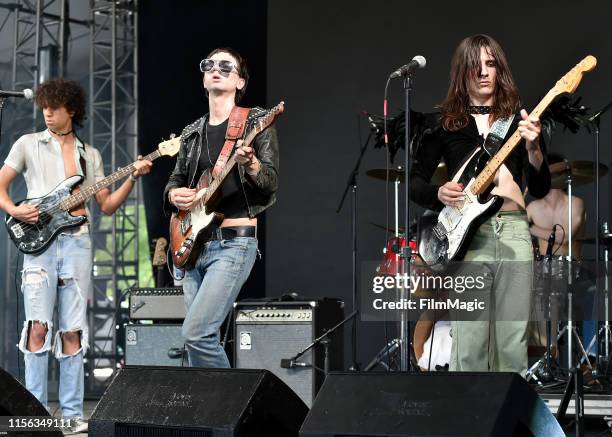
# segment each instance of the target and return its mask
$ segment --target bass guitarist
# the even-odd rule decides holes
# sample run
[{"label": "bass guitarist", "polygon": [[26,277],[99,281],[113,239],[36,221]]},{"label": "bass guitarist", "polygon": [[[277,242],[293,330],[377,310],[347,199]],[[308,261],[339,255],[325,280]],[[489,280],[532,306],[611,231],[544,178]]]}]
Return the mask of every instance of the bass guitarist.
[{"label": "bass guitarist", "polygon": [[[87,301],[91,283],[92,263],[91,243],[88,223],[63,231],[44,251],[35,255],[24,254],[22,277],[22,290],[24,294],[25,321],[18,348],[24,353],[26,387],[43,405],[47,406],[48,353],[52,348],[60,366],[59,399],[63,417],[73,418],[74,431],[84,432],[87,424],[81,420],[83,415],[84,377],[83,358],[88,346],[88,333],[86,317]],[[41,84],[36,93],[36,104],[42,111],[47,129],[41,132],[25,135],[18,139],[12,147],[0,172],[0,206],[6,213],[27,224],[34,225],[39,221],[39,214],[43,213],[37,206],[23,203],[16,206],[8,194],[9,186],[20,172],[25,178],[28,198],[44,197],[66,178],[79,174],[84,176],[83,188],[104,179],[103,163],[98,149],[81,142],[74,129],[81,126],[85,116],[85,92],[77,82],[60,79],[53,79]],[[113,193],[106,187],[95,193],[95,199],[103,213],[109,215],[115,212],[128,196],[140,175],[149,173],[152,166],[151,160],[139,160],[134,165],[136,170]],[[53,310],[57,299],[59,325],[53,340]],[[72,215],[90,214],[82,204],[71,211]]]},{"label": "bass guitarist", "polygon": [[[187,269],[183,281],[186,310],[183,331],[191,367],[228,368],[230,363],[220,343],[219,329],[251,271],[257,254],[257,217],[275,202],[278,185],[278,144],[276,130],[272,126],[259,134],[251,147],[243,146],[240,140],[234,145],[237,165],[222,183],[215,211],[223,215],[223,221],[199,254],[194,266]],[[219,48],[212,51],[200,64],[205,92],[208,98],[208,113],[185,128],[181,134],[182,144],[176,164],[164,192],[164,208],[166,213],[189,210],[196,202],[196,186],[202,173],[213,174],[223,150],[228,130],[228,121],[236,105],[245,93],[249,77],[245,59],[232,48]]]},{"label": "bass guitarist", "polygon": [[[495,175],[493,192],[504,199],[501,209],[477,228],[463,260],[477,262],[481,273],[491,278],[488,299],[491,303],[487,320],[469,321],[452,320],[452,345],[450,371],[514,371],[524,375],[527,369],[527,329],[530,311],[533,270],[533,255],[522,189],[524,177],[532,197],[541,198],[547,194],[550,186],[550,174],[540,147],[540,123],[538,119],[529,117],[525,109],[516,114],[520,107],[519,95],[502,48],[492,37],[480,34],[469,37],[460,42],[451,61],[450,82],[447,96],[440,106],[439,128],[423,139],[412,169],[411,186],[411,198],[423,207],[439,211],[444,205],[457,207],[463,200],[463,186],[454,180],[438,186],[429,183],[440,160],[444,158],[450,174],[457,174],[466,161],[482,143],[495,121],[515,115],[504,141],[518,128],[525,145],[514,150]],[[495,314],[511,307],[514,317],[511,321],[495,321]]]}]

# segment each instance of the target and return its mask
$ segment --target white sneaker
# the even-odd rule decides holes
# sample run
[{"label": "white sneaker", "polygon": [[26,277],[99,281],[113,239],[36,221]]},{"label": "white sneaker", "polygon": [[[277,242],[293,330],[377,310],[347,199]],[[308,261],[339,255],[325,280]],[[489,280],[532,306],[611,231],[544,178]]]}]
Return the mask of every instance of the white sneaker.
[{"label": "white sneaker", "polygon": [[69,418],[71,422],[72,426],[67,428],[63,431],[64,435],[73,435],[83,433],[88,433],[88,422],[81,418]]}]

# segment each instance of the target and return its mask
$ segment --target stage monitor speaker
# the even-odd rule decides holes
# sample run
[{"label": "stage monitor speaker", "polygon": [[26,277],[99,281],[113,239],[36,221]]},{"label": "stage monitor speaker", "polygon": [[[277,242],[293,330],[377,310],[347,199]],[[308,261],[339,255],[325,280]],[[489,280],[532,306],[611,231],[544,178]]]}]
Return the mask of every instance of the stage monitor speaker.
[{"label": "stage monitor speaker", "polygon": [[300,431],[300,437],[355,436],[522,436],[532,435],[552,437],[565,435],[555,418],[542,400],[522,377],[515,373],[487,373],[465,372],[437,373],[332,373],[326,379]]},{"label": "stage monitor speaker", "polygon": [[49,413],[43,405],[23,386],[10,374],[0,367],[0,418],[4,419],[0,426],[0,435],[4,434],[5,430],[10,436],[29,436],[34,435],[40,437],[62,437],[63,433],[59,430],[40,431],[39,428],[35,430],[9,430],[4,428],[5,425],[9,425],[8,418],[13,417],[24,417],[28,416],[45,417],[51,417]]},{"label": "stage monitor speaker", "polygon": [[[234,362],[236,368],[254,369],[265,369],[271,371],[295,391],[309,408],[324,378],[324,349],[320,344],[307,352],[299,359],[297,364],[288,368],[281,368],[281,360],[288,360],[310,344],[318,337],[338,323],[343,319],[343,302],[335,299],[323,299],[306,301],[243,301],[235,303],[235,312],[234,337],[236,341],[234,349]],[[329,358],[330,370],[343,370],[343,330],[339,329],[335,333],[330,335]]]},{"label": "stage monitor speaker", "polygon": [[181,331],[183,326],[179,324],[125,324],[125,356],[126,364],[133,366],[137,365],[154,366],[170,366],[185,367],[189,366],[188,361],[188,354]]},{"label": "stage monitor speaker", "polygon": [[252,370],[155,367],[126,367],[118,372],[95,409],[89,421],[89,435],[103,437],[187,436],[192,437],[296,435],[308,411],[306,406],[285,384],[272,374],[264,370]]}]

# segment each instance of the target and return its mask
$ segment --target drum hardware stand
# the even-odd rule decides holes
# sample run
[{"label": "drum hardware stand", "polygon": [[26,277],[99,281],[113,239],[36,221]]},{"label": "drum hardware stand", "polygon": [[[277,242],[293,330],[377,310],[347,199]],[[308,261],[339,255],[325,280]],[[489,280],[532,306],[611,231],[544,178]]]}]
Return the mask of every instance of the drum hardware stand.
[{"label": "drum hardware stand", "polygon": [[584,403],[583,380],[582,371],[578,368],[573,368],[569,370],[569,376],[563,397],[558,407],[556,416],[559,423],[564,422],[567,409],[573,392],[576,394],[575,401],[575,410],[576,436],[580,437],[584,436]]},{"label": "drum hardware stand", "polygon": [[372,361],[363,369],[365,372],[370,371],[375,368],[379,364],[385,368],[385,370],[389,371],[393,370],[387,362],[391,363],[391,357],[396,354],[400,346],[400,341],[397,337],[388,343],[380,350]]},{"label": "drum hardware stand", "polygon": [[527,381],[533,379],[541,386],[545,383],[553,382],[554,378],[552,371],[552,350],[551,307],[552,265],[552,255],[548,255],[543,258],[547,269],[543,270],[545,277],[545,284],[543,288],[546,298],[546,353],[528,369],[525,377]]},{"label": "drum hardware stand", "polygon": [[582,343],[574,325],[573,314],[574,271],[574,265],[572,244],[573,242],[572,219],[573,210],[571,201],[572,197],[572,176],[569,172],[567,177],[568,201],[568,254],[566,257],[568,267],[567,272],[568,317],[567,323],[559,333],[557,337],[557,343],[567,331],[567,368],[569,370],[575,367],[573,348],[573,340],[576,340],[577,345],[590,370],[593,371],[593,368],[589,362],[587,353]]},{"label": "drum hardware stand", "polygon": [[564,418],[572,394],[575,394],[575,408],[576,436],[584,436],[584,404],[583,377],[579,359],[578,365],[574,365],[573,342],[574,337],[582,354],[586,358],[586,362],[590,370],[593,371],[586,352],[574,325],[573,320],[573,290],[574,284],[573,255],[572,244],[573,240],[572,229],[572,173],[568,172],[567,178],[568,200],[568,254],[566,258],[568,265],[567,286],[568,302],[568,318],[566,326],[560,331],[557,337],[557,343],[562,336],[567,332],[567,357],[568,379],[564,394],[557,413],[557,417],[560,423]]},{"label": "drum hardware stand", "polygon": [[[596,231],[595,238],[595,267],[596,305],[599,310],[600,281],[599,274],[600,252],[600,197],[599,174],[600,158],[599,154],[600,148],[600,122],[601,116],[607,112],[612,106],[610,101],[607,105],[586,120],[593,128],[594,141],[595,173],[595,208]],[[600,362],[599,364],[600,352],[599,354],[600,340],[599,317],[597,317],[595,335],[596,340],[595,361],[595,370],[592,377],[599,377]],[[606,313],[604,322],[607,330],[605,331],[606,343],[605,347],[606,351],[606,361],[610,361],[609,348],[609,314],[607,311],[607,292],[606,294]]]},{"label": "drum hardware stand", "polygon": [[[371,131],[364,144],[360,148],[360,153],[355,165],[349,176],[347,183],[338,207],[336,211],[337,215],[341,211],[349,189],[351,190],[351,224],[352,246],[352,309],[355,314],[358,313],[357,304],[358,295],[357,290],[358,279],[357,274],[357,203],[358,196],[357,195],[358,190],[357,177],[361,164],[362,159],[366,151],[373,133]],[[349,371],[359,371],[359,365],[357,362],[357,319],[355,318],[352,325],[351,346],[352,352],[351,363],[349,367]]]},{"label": "drum hardware stand", "polygon": [[[606,371],[602,372],[605,375],[612,358],[610,355],[610,343],[612,336],[612,328],[610,322],[610,310],[609,301],[610,279],[608,267],[610,260],[610,243],[612,243],[612,234],[609,230],[608,223],[604,222],[602,226],[602,237],[604,240],[604,287],[603,291],[604,299],[604,316],[603,325],[598,330],[599,336],[603,336],[603,345],[604,349],[603,354],[603,359]],[[588,346],[586,352],[590,352],[594,347],[598,336],[594,336]]]}]

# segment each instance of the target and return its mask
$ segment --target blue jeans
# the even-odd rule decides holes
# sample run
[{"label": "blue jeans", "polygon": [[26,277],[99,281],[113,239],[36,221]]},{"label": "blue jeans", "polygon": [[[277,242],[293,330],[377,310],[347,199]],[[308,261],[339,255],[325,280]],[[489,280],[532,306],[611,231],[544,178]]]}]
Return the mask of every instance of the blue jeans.
[{"label": "blue jeans", "polygon": [[229,361],[220,341],[219,330],[225,318],[231,309],[254,264],[257,252],[257,239],[250,237],[239,237],[232,239],[211,241],[207,242],[193,269],[186,271],[183,283],[186,311],[182,331],[186,344],[191,367],[229,368]]},{"label": "blue jeans", "polygon": [[[19,345],[20,350],[24,353],[26,388],[47,408],[48,352],[52,350],[60,365],[59,399],[63,417],[83,417],[84,378],[83,357],[88,347],[88,329],[86,317],[87,298],[91,283],[92,259],[90,238],[88,233],[75,234],[68,233],[59,235],[44,252],[36,255],[24,255],[22,278],[22,291],[24,295],[25,320]],[[43,345],[39,350],[31,351],[27,350],[29,328],[35,321],[47,326],[48,331]],[[62,336],[66,332],[81,332],[81,347],[73,354],[68,355],[63,353]],[[59,325],[53,340],[53,311],[57,299]]]}]

